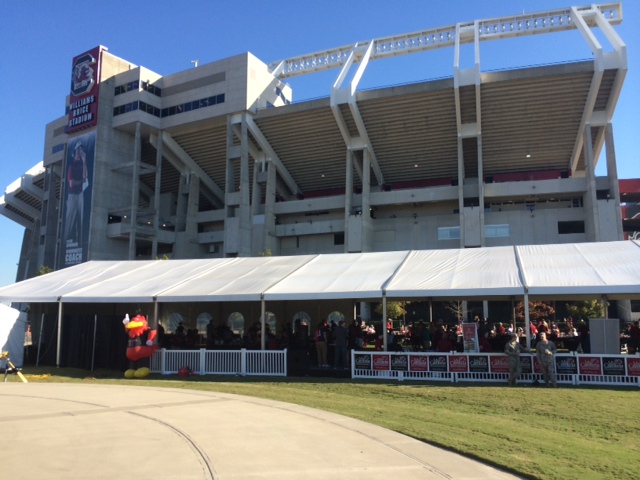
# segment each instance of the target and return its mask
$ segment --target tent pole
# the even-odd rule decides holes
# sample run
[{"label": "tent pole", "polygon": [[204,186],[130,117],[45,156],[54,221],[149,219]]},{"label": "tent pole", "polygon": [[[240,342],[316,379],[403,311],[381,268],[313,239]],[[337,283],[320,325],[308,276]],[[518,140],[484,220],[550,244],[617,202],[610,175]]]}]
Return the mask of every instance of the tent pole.
[{"label": "tent pole", "polygon": [[42,339],[43,327],[45,315],[43,312],[41,315],[41,321],[39,334],[38,339],[38,344],[36,362],[36,367],[39,366],[40,351],[41,347]]},{"label": "tent pole", "polygon": [[[433,317],[432,302],[431,297],[429,300],[429,322],[432,323],[433,321]],[[405,323],[405,328],[406,326],[406,321]]]},{"label": "tent pole", "polygon": [[159,320],[158,315],[159,311],[158,307],[157,298],[154,297],[153,306],[153,316],[154,316],[152,325],[152,329],[157,329]]},{"label": "tent pole", "polygon": [[265,340],[266,336],[265,333],[266,317],[265,319],[266,307],[264,297],[265,296],[262,296],[261,301],[261,350],[265,350]]},{"label": "tent pole", "polygon": [[525,292],[523,304],[524,302],[525,324],[525,328],[527,348],[530,349],[531,347],[531,332],[530,325],[529,306],[528,293]]},{"label": "tent pole", "polygon": [[61,362],[61,349],[62,327],[62,320],[63,310],[62,303],[60,299],[58,299],[58,321],[57,340],[56,361],[56,365],[59,369]]},{"label": "tent pole", "polygon": [[383,308],[382,309],[383,343],[383,351],[387,351],[388,347],[388,343],[386,323],[387,319],[387,303],[386,294],[387,293],[383,292],[382,303]]},{"label": "tent pole", "polygon": [[93,337],[92,356],[91,367],[91,371],[94,371],[95,351],[96,342],[97,322],[97,314],[95,314],[94,317],[94,328]]}]

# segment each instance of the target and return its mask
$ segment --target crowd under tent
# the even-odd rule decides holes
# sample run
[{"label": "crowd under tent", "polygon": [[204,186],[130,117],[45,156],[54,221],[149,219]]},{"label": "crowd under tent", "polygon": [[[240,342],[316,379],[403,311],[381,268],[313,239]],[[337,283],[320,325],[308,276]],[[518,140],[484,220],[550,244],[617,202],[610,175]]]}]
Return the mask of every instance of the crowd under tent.
[{"label": "crowd under tent", "polygon": [[[329,301],[354,305],[357,301],[381,302],[386,317],[385,303],[390,300],[515,300],[524,302],[526,327],[529,321],[528,302],[532,300],[640,300],[640,243],[636,241],[493,247],[472,249],[405,251],[272,257],[248,257],[182,260],[122,261],[91,261],[0,288],[0,303],[55,304],[57,308],[57,364],[60,360],[61,332],[69,310],[82,304],[83,313],[104,311],[108,304],[115,317],[120,313],[117,306],[151,305],[151,324],[158,320],[158,309],[169,303],[233,303],[238,308],[252,308],[251,319],[259,313],[263,329],[262,348],[264,348],[264,325],[267,309],[291,313],[291,305]],[[287,304],[289,309],[276,307]]]}]

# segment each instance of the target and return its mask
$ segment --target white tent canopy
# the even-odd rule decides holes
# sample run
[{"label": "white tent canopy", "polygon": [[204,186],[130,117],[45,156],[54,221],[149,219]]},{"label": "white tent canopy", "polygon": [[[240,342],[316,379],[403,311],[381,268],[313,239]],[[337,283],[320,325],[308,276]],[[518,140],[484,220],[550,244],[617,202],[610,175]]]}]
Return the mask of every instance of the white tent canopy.
[{"label": "white tent canopy", "polygon": [[283,300],[304,299],[313,300],[346,298],[361,299],[368,299],[381,298],[383,285],[391,277],[407,256],[408,252],[383,252],[319,255],[295,272],[283,279],[265,292],[265,300]]},{"label": "white tent canopy", "polygon": [[522,296],[524,291],[513,247],[496,247],[492,248],[445,250],[412,251],[397,273],[386,286],[386,297],[393,298],[430,297],[435,298],[460,298],[469,299],[477,297],[486,298],[494,298],[516,296]]},{"label": "white tent canopy", "polygon": [[530,298],[534,296],[541,298],[561,297],[565,298],[606,296],[611,299],[625,299],[638,298],[640,273],[640,244],[634,241],[622,241],[618,242],[565,244],[537,246],[524,246],[516,247],[525,284]]},{"label": "white tent canopy", "polygon": [[250,257],[236,258],[234,262],[217,269],[209,274],[191,278],[160,293],[157,297],[158,301],[169,302],[226,301],[260,301],[264,293],[273,285],[288,277],[316,256],[291,256],[289,257]]},{"label": "white tent canopy", "polygon": [[92,261],[0,288],[0,303],[91,303],[241,301],[313,300],[346,298],[361,299],[401,298],[460,299],[499,299],[528,296],[569,299],[606,296],[612,299],[640,299],[640,244],[633,241],[421,251],[386,252],[278,257],[253,257],[220,259],[129,261]]}]

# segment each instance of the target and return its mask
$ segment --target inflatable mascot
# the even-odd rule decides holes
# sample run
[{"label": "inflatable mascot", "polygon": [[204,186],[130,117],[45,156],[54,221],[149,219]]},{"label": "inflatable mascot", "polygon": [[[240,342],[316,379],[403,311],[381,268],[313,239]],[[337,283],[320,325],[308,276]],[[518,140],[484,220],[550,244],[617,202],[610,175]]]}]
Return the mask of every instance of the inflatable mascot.
[{"label": "inflatable mascot", "polygon": [[[123,321],[126,333],[129,337],[128,344],[126,351],[126,358],[132,362],[136,362],[142,359],[149,358],[158,349],[158,345],[154,341],[157,335],[157,330],[151,330],[145,317],[139,314],[132,319],[130,319],[127,313]],[[128,369],[125,373],[125,378],[144,378],[150,374],[150,369],[146,367],[135,369]],[[148,331],[147,340],[143,346],[143,337]]]}]

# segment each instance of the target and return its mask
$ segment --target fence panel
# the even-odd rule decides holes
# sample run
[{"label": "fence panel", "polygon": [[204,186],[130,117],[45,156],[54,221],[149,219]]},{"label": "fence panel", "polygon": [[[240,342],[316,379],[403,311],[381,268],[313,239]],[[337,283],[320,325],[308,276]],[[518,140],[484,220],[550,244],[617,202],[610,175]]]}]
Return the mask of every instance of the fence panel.
[{"label": "fence panel", "polygon": [[162,349],[154,353],[150,360],[150,368],[153,373],[170,374],[176,374],[181,368],[186,367],[195,373],[202,375],[208,374],[225,375],[254,375],[287,376],[287,350],[276,351],[246,350],[170,350]]}]

